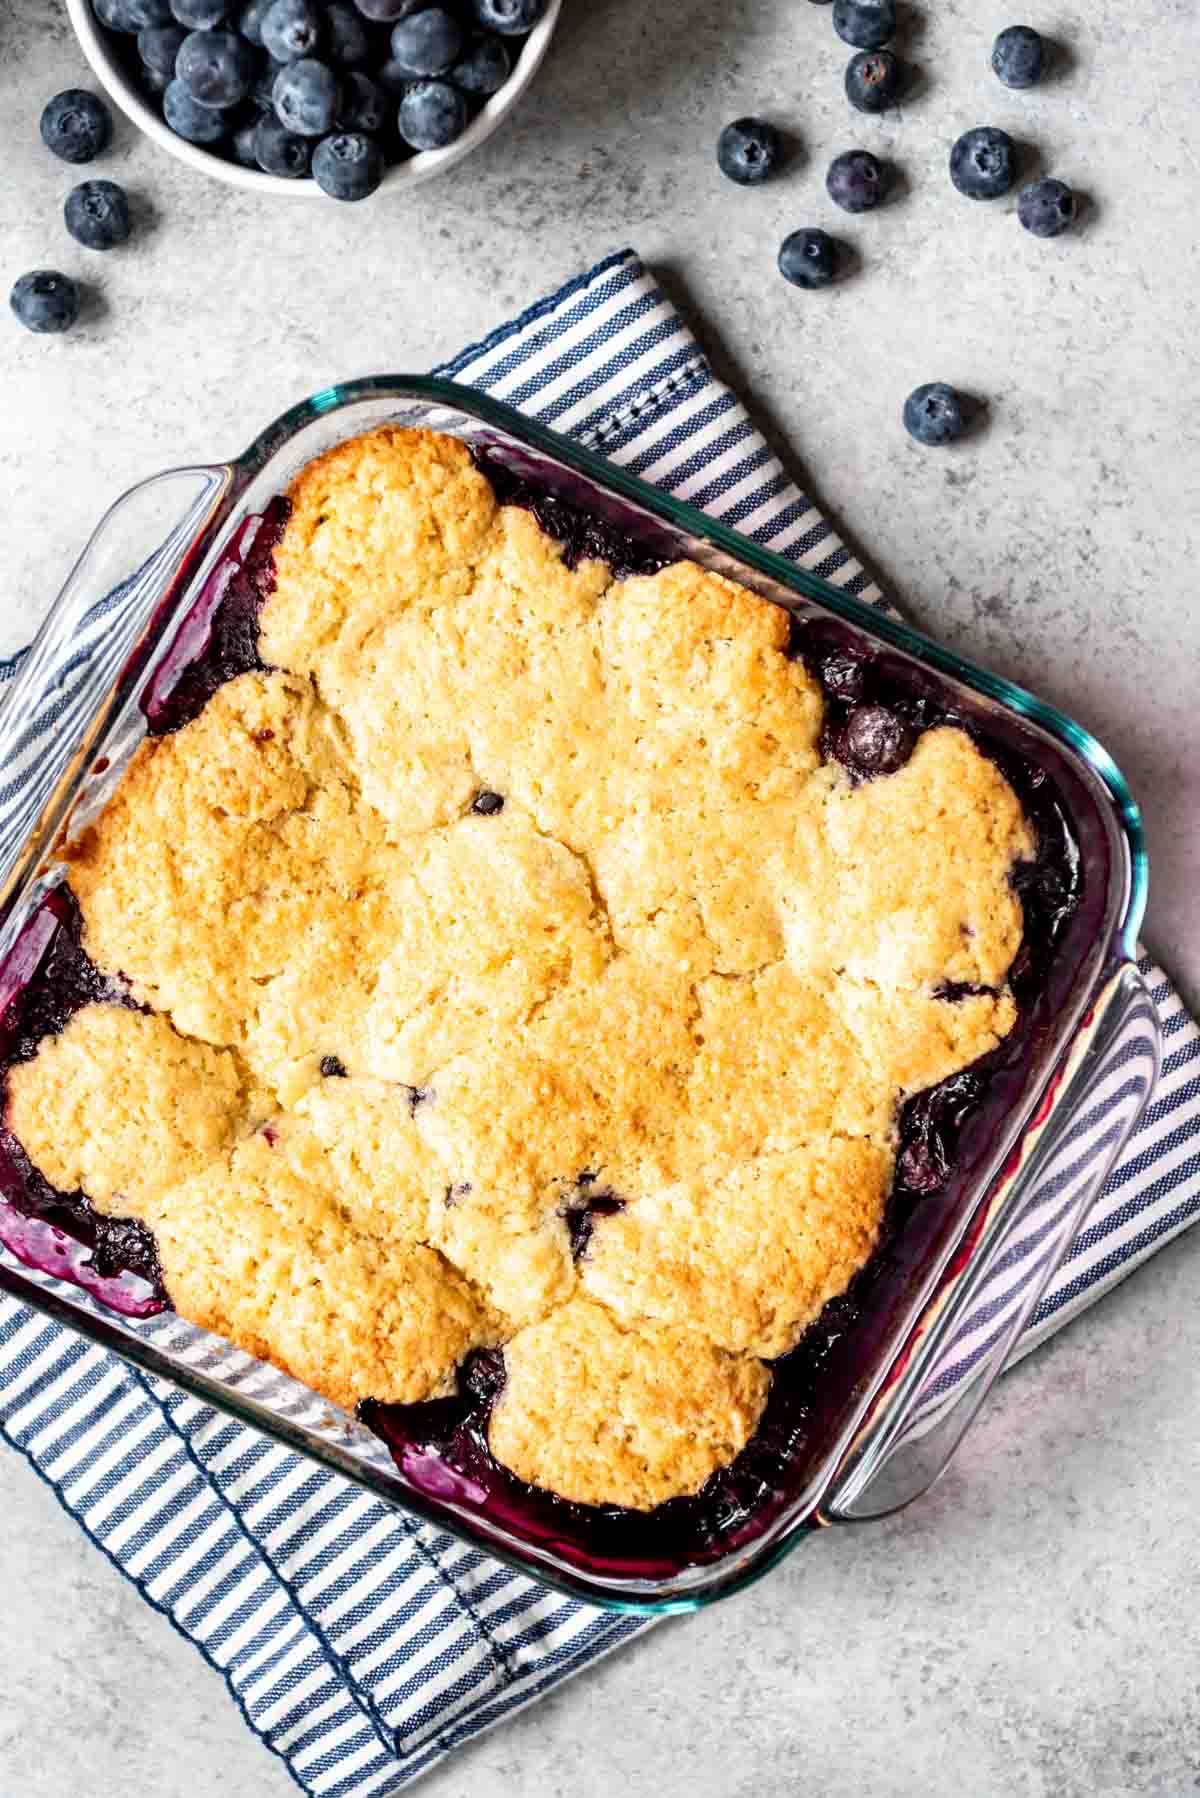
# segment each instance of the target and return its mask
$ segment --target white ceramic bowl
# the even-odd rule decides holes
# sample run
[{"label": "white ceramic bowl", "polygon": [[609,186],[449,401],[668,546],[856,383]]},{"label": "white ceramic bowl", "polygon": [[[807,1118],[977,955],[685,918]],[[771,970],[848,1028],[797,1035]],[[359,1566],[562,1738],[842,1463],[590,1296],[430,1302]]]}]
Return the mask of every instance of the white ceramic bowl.
[{"label": "white ceramic bowl", "polygon": [[[300,198],[327,198],[312,179],[293,180],[251,170],[180,138],[168,127],[156,107],[136,89],[112,51],[110,35],[97,23],[90,0],[65,0],[68,13],[88,63],[113,101],[145,134],[180,161],[225,183],[253,192]],[[543,59],[557,23],[563,0],[548,0],[545,11],[523,45],[511,77],[502,90],[487,101],[460,138],[444,149],[418,153],[404,162],[389,167],[378,192],[394,194],[429,179],[460,162],[492,135],[520,100]]]}]

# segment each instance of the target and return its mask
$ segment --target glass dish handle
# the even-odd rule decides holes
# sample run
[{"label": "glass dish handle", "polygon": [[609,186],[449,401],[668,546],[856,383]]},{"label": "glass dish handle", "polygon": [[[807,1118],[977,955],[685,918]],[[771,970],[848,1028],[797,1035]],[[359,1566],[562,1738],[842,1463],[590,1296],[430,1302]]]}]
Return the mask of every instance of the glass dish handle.
[{"label": "glass dish handle", "polygon": [[1148,1101],[1158,1073],[1161,1041],[1157,1012],[1145,981],[1133,962],[1120,963],[1074,1041],[1051,1092],[1020,1146],[1016,1168],[1007,1169],[959,1272],[953,1271],[915,1328],[891,1380],[841,1464],[819,1510],[823,1522],[866,1521],[895,1512],[927,1490],[940,1476],[1013,1350]]},{"label": "glass dish handle", "polygon": [[[225,466],[179,468],[150,477],[124,494],[105,514],[79,558],[22,663],[0,713],[0,901],[7,901],[31,864],[35,867],[50,853],[74,793],[76,772],[129,694],[125,681],[98,710],[96,703],[134,653],[177,575],[191,572],[231,489],[234,471]],[[41,823],[32,840],[26,834],[40,813]],[[151,661],[157,647],[147,641],[145,659]]]}]

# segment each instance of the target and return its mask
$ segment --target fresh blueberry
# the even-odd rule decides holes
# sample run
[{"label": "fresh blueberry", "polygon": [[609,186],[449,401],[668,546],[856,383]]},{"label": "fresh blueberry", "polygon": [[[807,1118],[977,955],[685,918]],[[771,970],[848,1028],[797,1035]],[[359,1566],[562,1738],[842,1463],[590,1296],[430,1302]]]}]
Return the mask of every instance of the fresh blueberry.
[{"label": "fresh blueberry", "polygon": [[311,145],[307,139],[287,130],[274,115],[267,115],[260,120],[255,129],[254,140],[254,151],[257,164],[260,169],[273,176],[295,179],[307,176],[310,167]]},{"label": "fresh blueberry", "polygon": [[718,137],[717,162],[722,173],[739,185],[754,185],[766,180],[777,165],[781,148],[778,132],[769,122],[753,117],[743,117],[726,126]]},{"label": "fresh blueberry", "polygon": [[321,137],[333,129],[341,98],[339,81],[333,71],[316,59],[306,58],[287,64],[276,76],[273,92],[275,110],[280,123],[288,130],[302,136]]},{"label": "fresh blueberry", "polygon": [[94,8],[101,23],[110,29],[125,33],[135,33],[143,29],[170,23],[172,19],[170,0],[94,0]]},{"label": "fresh blueberry", "polygon": [[165,92],[166,88],[174,78],[171,74],[143,65],[141,72],[141,83],[144,89],[154,96],[161,97]]},{"label": "fresh blueberry", "polygon": [[362,133],[343,132],[326,137],[318,145],[312,158],[312,173],[321,189],[333,198],[344,201],[361,201],[376,191],[383,179],[386,165],[382,150],[372,138]]},{"label": "fresh blueberry", "polygon": [[395,24],[391,36],[391,58],[406,69],[412,78],[437,76],[448,72],[458,58],[463,48],[463,32],[456,19],[442,7],[431,6]]},{"label": "fresh blueberry", "polygon": [[175,20],[189,30],[213,30],[225,25],[230,0],[170,0],[170,7]]},{"label": "fresh blueberry", "polygon": [[834,0],[832,19],[835,31],[848,44],[861,50],[875,50],[883,47],[896,33],[896,13],[895,0]]},{"label": "fresh blueberry", "polygon": [[338,131],[356,133],[376,133],[382,131],[390,116],[391,106],[387,95],[380,86],[360,71],[351,71],[344,78],[342,89],[342,100],[337,119]]},{"label": "fresh blueberry", "polygon": [[831,199],[840,207],[849,213],[861,213],[875,208],[885,196],[889,185],[889,170],[887,165],[866,150],[853,150],[841,154],[834,159],[827,172],[826,187]]},{"label": "fresh blueberry", "polygon": [[426,80],[414,84],[404,94],[399,107],[399,128],[401,137],[413,150],[426,151],[442,148],[454,141],[462,134],[467,122],[467,108],[465,98],[457,89],[442,81]]},{"label": "fresh blueberry", "polygon": [[391,24],[397,20],[406,17],[428,3],[428,0],[354,0],[358,10],[368,19],[374,22]]},{"label": "fresh blueberry", "polygon": [[506,35],[524,35],[532,29],[544,11],[546,0],[470,0],[477,22],[486,29]]},{"label": "fresh blueberry", "polygon": [[884,49],[875,51],[862,51],[850,59],[845,76],[845,91],[848,99],[855,108],[866,113],[878,113],[890,106],[897,97],[901,80],[901,66],[892,52]]},{"label": "fresh blueberry", "polygon": [[861,704],[852,708],[836,737],[835,752],[837,759],[852,772],[867,776],[895,773],[909,759],[915,740],[913,726],[883,705]]},{"label": "fresh blueberry", "polygon": [[320,48],[322,37],[322,16],[314,0],[274,0],[261,17],[262,45],[276,62],[287,63],[310,57]]},{"label": "fresh blueberry", "polygon": [[806,228],[791,233],[785,240],[779,252],[778,265],[781,274],[792,284],[805,289],[813,289],[827,286],[835,279],[838,263],[838,248],[834,240],[820,229]]},{"label": "fresh blueberry", "polygon": [[235,105],[250,93],[255,76],[257,60],[252,46],[235,32],[224,30],[190,33],[179,51],[175,75],[197,103],[214,108],[225,108]]},{"label": "fresh blueberry", "polygon": [[1075,219],[1077,208],[1076,196],[1066,184],[1054,178],[1044,177],[1023,188],[1018,198],[1018,216],[1021,224],[1035,236],[1046,238],[1054,237],[1067,230]]},{"label": "fresh blueberry", "polygon": [[257,47],[263,47],[262,28],[263,17],[273,0],[248,0],[248,4],[243,6],[237,18],[237,28],[242,36]]},{"label": "fresh blueberry", "polygon": [[962,435],[967,423],[967,407],[963,397],[951,386],[941,381],[920,386],[908,396],[903,409],[903,419],[906,430],[917,441],[928,446],[942,446],[952,442]]},{"label": "fresh blueberry", "polygon": [[511,56],[503,41],[495,35],[480,32],[473,40],[450,72],[450,80],[464,92],[480,97],[488,97],[499,91],[506,83],[511,72]]},{"label": "fresh blueberry", "polygon": [[1029,26],[1017,25],[1005,29],[996,37],[991,56],[991,64],[994,72],[1006,86],[1016,89],[1025,89],[1037,84],[1043,72],[1044,56],[1044,44],[1038,33]]},{"label": "fresh blueberry", "polygon": [[257,134],[259,120],[255,116],[239,126],[232,136],[230,144],[234,160],[242,166],[250,169],[259,170],[256,148]]},{"label": "fresh blueberry", "polygon": [[274,83],[279,71],[279,66],[267,58],[265,67],[260,70],[250,96],[252,103],[259,113],[274,115]]},{"label": "fresh blueberry", "polygon": [[169,127],[184,140],[197,145],[209,145],[217,142],[226,135],[228,124],[220,110],[197,102],[185,85],[176,77],[165,89],[162,100],[164,117]]},{"label": "fresh blueberry", "polygon": [[144,29],[138,33],[138,50],[144,69],[158,75],[165,75],[168,80],[174,76],[177,56],[187,34],[181,26],[172,24]]},{"label": "fresh blueberry", "polygon": [[39,334],[54,334],[66,331],[74,324],[79,312],[80,296],[76,284],[64,274],[51,270],[38,270],[19,277],[11,292],[10,306],[18,321],[29,330]]},{"label": "fresh blueberry", "polygon": [[385,92],[398,101],[412,84],[412,77],[404,68],[393,59],[389,58],[382,63],[375,72],[375,79]]},{"label": "fresh blueberry", "polygon": [[64,209],[66,227],[70,235],[84,247],[103,251],[111,249],[128,240],[131,228],[128,202],[124,189],[110,180],[89,180],[75,187],[67,197]]},{"label": "fresh blueberry", "polygon": [[992,127],[980,127],[964,133],[953,146],[949,164],[951,180],[958,191],[968,197],[984,200],[997,197],[1011,189],[1016,177],[1016,154],[1014,142],[1003,130]]},{"label": "fresh blueberry", "polygon": [[328,55],[337,66],[348,68],[366,62],[371,52],[371,39],[362,17],[348,0],[329,0],[325,17]]},{"label": "fresh blueberry", "polygon": [[472,812],[482,816],[492,816],[498,814],[504,807],[505,802],[503,796],[491,790],[483,789],[476,796],[472,804]]},{"label": "fresh blueberry", "polygon": [[61,92],[48,102],[41,116],[40,129],[43,144],[67,163],[78,164],[89,162],[109,145],[112,129],[110,113],[102,101],[88,91],[72,89]]}]

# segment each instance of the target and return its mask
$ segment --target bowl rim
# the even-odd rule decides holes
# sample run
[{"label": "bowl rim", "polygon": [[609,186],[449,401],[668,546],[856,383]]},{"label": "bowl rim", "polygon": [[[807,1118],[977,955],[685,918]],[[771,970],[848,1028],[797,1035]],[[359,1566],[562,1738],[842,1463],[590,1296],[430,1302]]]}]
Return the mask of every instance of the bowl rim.
[{"label": "bowl rim", "polygon": [[[181,162],[228,185],[262,195],[272,194],[297,199],[329,199],[314,179],[288,179],[240,166],[176,135],[132,83],[120,65],[93,10],[91,0],[66,0],[67,13],[89,67],[114,103],[146,136]],[[544,12],[524,42],[510,78],[498,94],[490,97],[460,137],[443,149],[416,153],[405,162],[389,166],[377,193],[420,185],[462,160],[494,134],[519,101],[543,61],[560,16],[562,0],[548,0]]]}]

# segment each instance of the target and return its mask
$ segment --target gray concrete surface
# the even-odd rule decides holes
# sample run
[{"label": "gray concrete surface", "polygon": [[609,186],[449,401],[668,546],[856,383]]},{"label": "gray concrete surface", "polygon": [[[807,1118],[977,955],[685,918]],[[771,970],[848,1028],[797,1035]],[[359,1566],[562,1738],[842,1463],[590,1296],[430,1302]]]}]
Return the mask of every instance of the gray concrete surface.
[{"label": "gray concrete surface", "polygon": [[[986,0],[910,9],[905,33],[922,85],[899,116],[877,123],[849,115],[827,11],[795,0],[568,0],[559,41],[520,117],[464,171],[402,203],[357,210],[258,202],[206,183],[155,153],[123,124],[104,168],[137,194],[144,228],[126,252],[90,259],[66,239],[57,214],[73,177],[39,148],[35,121],[46,97],[84,76],[59,0],[9,0],[0,19],[0,284],[45,263],[89,273],[99,289],[86,326],[61,343],[28,339],[0,317],[0,654],[28,638],[105,502],[155,467],[234,451],[282,407],[338,376],[428,365],[611,249],[631,241],[656,265],[787,454],[922,623],[1065,705],[1106,740],[1144,802],[1154,864],[1151,942],[1198,996],[1200,947],[1192,900],[1200,880],[1197,555],[1200,266],[1195,221],[1195,0],[1039,2],[1016,10],[1071,48],[1059,78],[1031,97],[1006,94],[987,71],[987,45],[1015,9]],[[424,1789],[465,1798],[533,1797],[738,1798],[789,1791],[830,1798],[1179,1796],[1200,1787],[1200,1631],[1195,1614],[1200,1235],[1181,1241],[1009,1379],[945,1485],[900,1520],[811,1545],[765,1585],[704,1617],[668,1625],[463,1755]],[[86,1548],[24,1467],[0,1457],[0,1793],[5,1798],[282,1798],[288,1780],[245,1732],[215,1675]],[[1022,234],[1007,201],[980,207],[954,196],[943,171],[953,136],[979,122],[1003,124],[1090,198],[1079,234],[1047,246]],[[821,180],[827,157],[856,143],[886,148],[906,173],[900,201],[872,219],[832,221],[862,256],[858,276],[825,295],[799,296],[773,273],[777,242],[797,224],[831,222]],[[989,400],[987,431],[946,457],[916,451],[897,425],[903,394],[932,377],[953,380]],[[711,147],[720,124],[748,109],[769,113],[794,136],[790,171],[760,192],[737,192],[714,172]]]}]

